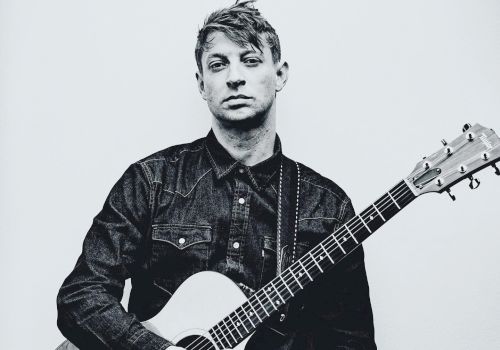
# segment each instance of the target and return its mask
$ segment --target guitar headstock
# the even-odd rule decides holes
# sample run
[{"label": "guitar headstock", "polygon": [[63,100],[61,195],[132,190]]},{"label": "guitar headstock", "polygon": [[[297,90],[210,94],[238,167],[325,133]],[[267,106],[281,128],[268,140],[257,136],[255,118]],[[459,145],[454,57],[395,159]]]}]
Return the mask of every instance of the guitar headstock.
[{"label": "guitar headstock", "polygon": [[454,201],[455,197],[449,193],[450,187],[459,182],[465,179],[470,179],[469,187],[472,189],[479,187],[479,181],[473,177],[473,174],[488,166],[493,166],[497,175],[500,175],[500,171],[495,163],[500,160],[500,139],[492,129],[486,128],[478,124],[471,126],[467,123],[463,129],[463,133],[455,139],[449,143],[443,140],[443,147],[438,151],[418,162],[415,168],[405,180],[416,196],[429,192],[436,192],[441,193],[446,190]]}]

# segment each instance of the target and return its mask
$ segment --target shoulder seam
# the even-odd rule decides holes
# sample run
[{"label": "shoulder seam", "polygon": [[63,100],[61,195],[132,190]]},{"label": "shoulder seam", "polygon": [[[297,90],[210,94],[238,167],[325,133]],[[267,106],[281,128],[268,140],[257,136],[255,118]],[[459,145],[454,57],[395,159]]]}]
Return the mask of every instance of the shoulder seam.
[{"label": "shoulder seam", "polygon": [[169,157],[168,157],[167,161],[173,163],[177,162],[180,159],[180,155],[183,153],[188,152],[195,153],[200,151],[204,149],[204,145],[201,145],[196,148],[190,148],[186,147],[178,151],[177,151]]},{"label": "shoulder seam", "polygon": [[144,164],[147,161],[142,161],[137,163],[141,166],[141,168],[147,179],[150,187],[152,186],[153,182],[152,174],[151,173],[149,168]]},{"label": "shoulder seam", "polygon": [[338,194],[331,190],[325,187],[320,185],[304,179],[302,179],[302,181],[310,184],[319,188],[321,188],[332,194],[338,198],[338,199],[342,200],[342,198]]}]

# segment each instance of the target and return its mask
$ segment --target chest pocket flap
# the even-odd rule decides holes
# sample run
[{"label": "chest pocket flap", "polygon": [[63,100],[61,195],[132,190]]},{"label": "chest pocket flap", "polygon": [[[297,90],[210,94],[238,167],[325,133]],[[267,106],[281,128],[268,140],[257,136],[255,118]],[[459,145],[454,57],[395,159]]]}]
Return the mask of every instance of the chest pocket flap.
[{"label": "chest pocket flap", "polygon": [[200,243],[206,243],[211,242],[212,234],[210,226],[174,224],[154,224],[153,226],[152,239],[158,241],[166,242],[181,250]]}]

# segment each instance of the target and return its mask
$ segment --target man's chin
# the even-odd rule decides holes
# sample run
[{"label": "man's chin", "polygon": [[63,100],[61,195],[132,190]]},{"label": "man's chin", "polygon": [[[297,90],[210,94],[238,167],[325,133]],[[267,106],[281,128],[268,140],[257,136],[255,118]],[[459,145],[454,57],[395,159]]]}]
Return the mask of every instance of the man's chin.
[{"label": "man's chin", "polygon": [[223,115],[216,116],[217,120],[223,124],[229,127],[234,127],[244,129],[249,129],[257,127],[261,125],[265,121],[264,114],[256,114],[255,112],[247,110],[245,111],[243,107],[241,110],[233,110],[228,113],[224,113]]}]

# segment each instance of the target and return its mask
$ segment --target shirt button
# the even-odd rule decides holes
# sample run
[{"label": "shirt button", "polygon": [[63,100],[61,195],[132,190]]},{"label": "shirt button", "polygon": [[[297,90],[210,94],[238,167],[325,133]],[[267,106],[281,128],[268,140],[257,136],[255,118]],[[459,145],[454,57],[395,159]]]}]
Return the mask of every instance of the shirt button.
[{"label": "shirt button", "polygon": [[179,241],[180,246],[181,245],[185,243],[185,238],[179,238],[178,243]]},{"label": "shirt button", "polygon": [[245,199],[243,198],[239,198],[238,202],[240,203],[238,204],[244,204],[245,203]]},{"label": "shirt button", "polygon": [[238,242],[234,242],[233,244],[233,248],[236,249],[238,249],[240,247],[240,243]]}]

